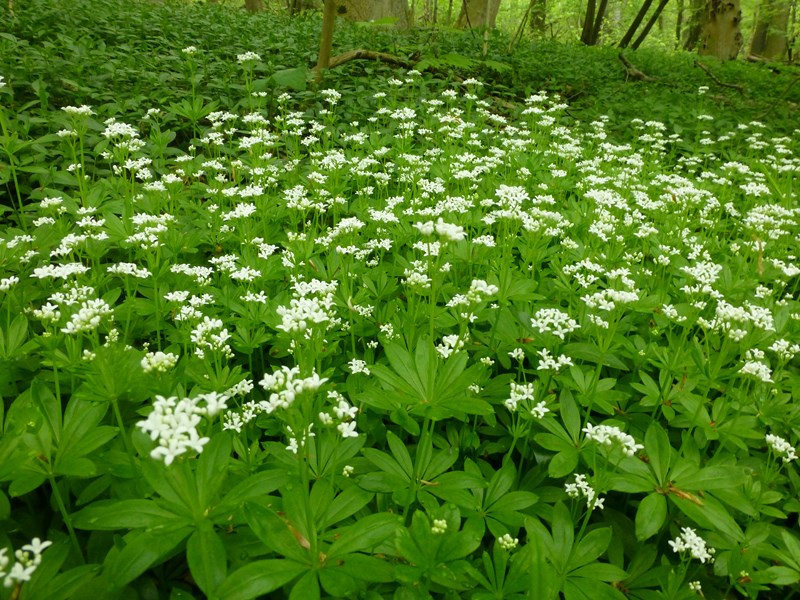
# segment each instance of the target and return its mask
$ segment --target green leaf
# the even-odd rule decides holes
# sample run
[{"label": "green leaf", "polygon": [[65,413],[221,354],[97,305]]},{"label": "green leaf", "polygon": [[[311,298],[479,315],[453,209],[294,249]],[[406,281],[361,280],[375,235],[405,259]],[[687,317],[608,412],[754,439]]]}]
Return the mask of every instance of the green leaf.
[{"label": "green leaf", "polygon": [[548,474],[553,478],[561,478],[575,471],[579,461],[579,452],[575,447],[559,452],[551,459],[548,465]]},{"label": "green leaf", "polygon": [[[409,482],[411,481],[411,468],[407,471],[395,459],[385,452],[371,448],[366,448],[361,451],[365,457],[383,472],[390,474],[402,480]],[[410,466],[410,456],[408,462]]]},{"label": "green leaf", "polygon": [[395,534],[401,525],[401,518],[397,515],[382,512],[373,514],[358,520],[355,524],[345,528],[337,529],[337,538],[327,552],[329,558],[373,548],[391,536]]},{"label": "green leaf", "polygon": [[293,587],[289,595],[289,600],[319,600],[320,596],[320,591],[318,577],[316,571],[310,571],[303,575]]},{"label": "green leaf", "polygon": [[719,489],[728,489],[737,487],[745,482],[748,477],[745,471],[740,467],[733,465],[728,466],[714,466],[703,468],[685,476],[675,476],[674,481],[674,486],[678,488],[689,490],[701,490],[705,491]]},{"label": "green leaf", "polygon": [[267,547],[281,555],[295,560],[299,562],[306,562],[308,558],[307,551],[301,544],[299,540],[292,532],[287,523],[272,510],[251,502],[246,504],[244,510],[245,517],[253,532]]},{"label": "green leaf", "polygon": [[271,79],[276,86],[288,88],[297,91],[303,91],[307,88],[307,83],[310,73],[308,67],[298,67],[294,68],[279,70],[272,74]]},{"label": "green leaf", "polygon": [[224,582],[227,571],[227,560],[225,548],[222,541],[208,521],[204,521],[195,531],[188,540],[186,553],[188,565],[193,578],[202,591],[209,597],[215,596],[214,591]]},{"label": "green leaf", "polygon": [[150,568],[165,559],[192,531],[190,527],[181,527],[176,529],[168,530],[160,529],[134,532],[125,537],[126,546],[108,563],[108,579],[115,588],[123,587],[138,577]]},{"label": "green leaf", "polygon": [[308,569],[305,565],[287,559],[268,559],[252,562],[238,569],[229,575],[217,590],[217,597],[226,600],[250,600],[269,593],[281,587]]},{"label": "green leaf", "polygon": [[650,464],[654,471],[659,485],[664,485],[671,465],[672,453],[672,449],[666,432],[657,421],[652,421],[645,434],[644,442],[645,448]]},{"label": "green leaf", "polygon": [[611,542],[612,536],[612,531],[610,527],[606,527],[591,531],[584,536],[577,544],[574,548],[568,562],[568,569],[573,570],[583,566],[595,560],[605,552]]},{"label": "green leaf", "polygon": [[667,501],[664,495],[654,492],[645,497],[640,503],[637,509],[635,520],[635,526],[636,536],[639,541],[645,541],[657,533],[663,525],[667,516]]},{"label": "green leaf", "polygon": [[229,462],[232,444],[230,432],[221,432],[212,436],[211,441],[206,444],[197,462],[196,475],[196,482],[197,496],[201,507],[205,508],[210,504],[222,485],[227,475],[227,466]]},{"label": "green leaf", "polygon": [[387,431],[387,439],[391,453],[404,473],[411,479],[413,472],[413,463],[409,453],[406,447],[395,434],[390,431]]},{"label": "green leaf", "polygon": [[183,517],[161,507],[154,500],[138,499],[129,500],[100,500],[72,515],[74,526],[80,529],[98,531],[111,531],[119,529],[150,528],[161,528],[188,524],[188,520]]},{"label": "green leaf", "polygon": [[627,573],[622,569],[612,564],[600,563],[592,563],[575,570],[570,573],[570,577],[582,577],[596,581],[602,581],[611,582],[622,581],[627,578]]},{"label": "green leaf", "polygon": [[240,510],[243,504],[250,500],[264,497],[286,484],[290,478],[285,470],[272,469],[251,475],[233,487],[211,513],[212,518],[226,516],[232,512]]},{"label": "green leaf", "polygon": [[323,530],[351,516],[360,510],[369,503],[375,494],[356,486],[350,486],[337,495],[329,504],[324,512],[316,513],[323,515],[319,524],[319,528]]}]

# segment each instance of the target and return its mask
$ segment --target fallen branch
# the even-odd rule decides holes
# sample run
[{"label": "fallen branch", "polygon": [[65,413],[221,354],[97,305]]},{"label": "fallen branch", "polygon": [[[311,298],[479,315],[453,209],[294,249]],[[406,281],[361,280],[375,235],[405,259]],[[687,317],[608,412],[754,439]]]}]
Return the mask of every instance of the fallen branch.
[{"label": "fallen branch", "polygon": [[646,74],[634,66],[624,54],[620,53],[618,56],[620,61],[622,62],[625,67],[627,76],[633,79],[636,79],[644,81],[657,81],[657,79],[650,76]]},{"label": "fallen branch", "polygon": [[745,90],[744,86],[740,84],[733,84],[720,81],[711,71],[706,65],[699,61],[695,60],[694,65],[702,70],[711,78],[713,82],[722,87],[724,87],[737,90],[739,93],[743,93]]},{"label": "fallen branch", "polygon": [[409,69],[413,67],[412,63],[398,56],[386,53],[367,50],[365,49],[356,49],[330,58],[328,68],[335,68],[353,60],[363,59],[364,60],[373,60]]}]

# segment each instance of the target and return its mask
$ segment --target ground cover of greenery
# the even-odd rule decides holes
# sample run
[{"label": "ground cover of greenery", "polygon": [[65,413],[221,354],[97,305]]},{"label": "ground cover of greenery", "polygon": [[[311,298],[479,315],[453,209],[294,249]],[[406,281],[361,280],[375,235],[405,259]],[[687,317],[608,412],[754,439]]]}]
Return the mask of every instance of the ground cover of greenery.
[{"label": "ground cover of greenery", "polygon": [[745,65],[711,66],[719,78],[744,84],[744,92],[718,87],[684,55],[631,54],[657,82],[627,82],[611,52],[524,43],[510,56],[498,35],[487,61],[471,35],[440,34],[435,54],[428,31],[407,36],[375,28],[341,28],[336,35],[342,49],[364,46],[425,61],[434,71],[399,71],[371,63],[353,63],[329,73],[319,87],[305,81],[315,50],[318,19],[251,18],[212,6],[81,1],[17,5],[17,19],[0,35],[3,225],[0,231],[0,545],[1,598],[241,598],[789,598],[800,590],[797,463],[800,331],[797,176],[800,165],[790,74]]}]

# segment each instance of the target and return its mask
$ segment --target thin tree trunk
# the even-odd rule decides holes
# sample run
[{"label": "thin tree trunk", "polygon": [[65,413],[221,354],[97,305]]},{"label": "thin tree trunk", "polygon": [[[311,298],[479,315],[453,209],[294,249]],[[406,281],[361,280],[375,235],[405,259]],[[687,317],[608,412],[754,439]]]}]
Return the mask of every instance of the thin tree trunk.
[{"label": "thin tree trunk", "polygon": [[652,5],[653,0],[645,0],[633,21],[624,35],[618,44],[618,47],[622,48],[626,48],[635,34],[642,21]]},{"label": "thin tree trunk", "polygon": [[638,48],[647,36],[655,23],[658,20],[669,0],[660,0],[660,1],[655,11],[646,24],[644,28],[633,44],[632,47],[634,50]]},{"label": "thin tree trunk", "polygon": [[591,36],[594,23],[596,8],[596,0],[588,0],[587,7],[583,24],[580,41],[587,45],[591,45]]},{"label": "thin tree trunk", "polygon": [[677,13],[676,17],[675,38],[675,48],[677,49],[680,45],[682,37],[683,14],[684,12],[684,0],[677,0]]},{"label": "thin tree trunk", "polygon": [[335,0],[324,0],[323,11],[323,21],[317,65],[315,69],[317,81],[321,79],[322,71],[329,68],[332,45],[334,27],[335,23],[337,6]]},{"label": "thin tree trunk", "polygon": [[608,0],[600,0],[600,4],[598,8],[592,31],[591,45],[597,45],[608,4]]}]

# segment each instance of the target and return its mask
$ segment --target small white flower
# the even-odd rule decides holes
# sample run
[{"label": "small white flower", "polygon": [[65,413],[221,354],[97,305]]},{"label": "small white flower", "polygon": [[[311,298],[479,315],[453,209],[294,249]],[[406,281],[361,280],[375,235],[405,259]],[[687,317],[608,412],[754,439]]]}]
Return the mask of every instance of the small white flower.
[{"label": "small white flower", "polygon": [[716,552],[714,548],[707,547],[706,542],[698,535],[694,529],[688,527],[684,527],[681,534],[673,540],[668,542],[674,552],[679,553],[688,550],[692,558],[696,558],[702,563],[713,562],[713,554]]}]

